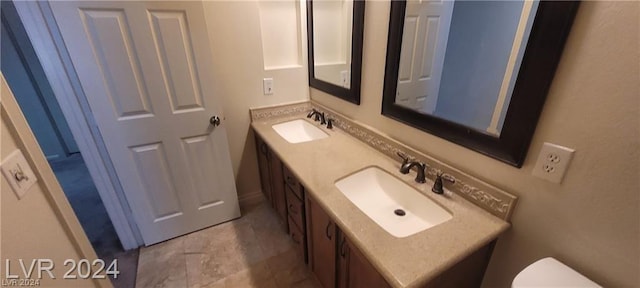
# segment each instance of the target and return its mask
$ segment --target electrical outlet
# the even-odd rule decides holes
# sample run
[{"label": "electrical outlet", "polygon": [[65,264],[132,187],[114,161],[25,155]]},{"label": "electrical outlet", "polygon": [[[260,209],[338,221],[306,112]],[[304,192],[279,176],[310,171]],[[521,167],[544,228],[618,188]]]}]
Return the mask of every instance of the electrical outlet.
[{"label": "electrical outlet", "polygon": [[561,183],[575,151],[573,149],[545,142],[540,152],[532,174],[537,177],[555,183]]},{"label": "electrical outlet", "polygon": [[264,78],[263,81],[263,85],[264,95],[272,95],[273,93],[273,78]]}]

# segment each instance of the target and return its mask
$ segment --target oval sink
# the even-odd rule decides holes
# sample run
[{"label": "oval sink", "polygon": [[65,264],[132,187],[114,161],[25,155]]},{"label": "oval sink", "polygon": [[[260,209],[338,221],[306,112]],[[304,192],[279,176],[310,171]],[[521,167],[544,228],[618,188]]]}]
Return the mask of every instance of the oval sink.
[{"label": "oval sink", "polygon": [[329,135],[312,124],[307,121],[300,119],[295,120],[273,125],[272,128],[283,138],[290,143],[299,143],[322,139],[328,137]]},{"label": "oval sink", "polygon": [[414,188],[392,175],[378,167],[368,167],[337,181],[335,185],[348,199],[377,224],[393,236],[400,238],[406,237],[430,228],[452,219],[452,214]]}]

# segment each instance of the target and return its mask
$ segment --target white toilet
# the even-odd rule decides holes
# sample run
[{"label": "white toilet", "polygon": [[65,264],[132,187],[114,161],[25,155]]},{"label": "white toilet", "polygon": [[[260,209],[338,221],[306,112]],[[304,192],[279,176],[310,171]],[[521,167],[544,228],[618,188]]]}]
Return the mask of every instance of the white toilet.
[{"label": "white toilet", "polygon": [[547,257],[539,260],[533,263],[521,271],[514,279],[512,283],[512,288],[535,287],[562,287],[589,288],[602,287],[566,265],[551,257]]}]

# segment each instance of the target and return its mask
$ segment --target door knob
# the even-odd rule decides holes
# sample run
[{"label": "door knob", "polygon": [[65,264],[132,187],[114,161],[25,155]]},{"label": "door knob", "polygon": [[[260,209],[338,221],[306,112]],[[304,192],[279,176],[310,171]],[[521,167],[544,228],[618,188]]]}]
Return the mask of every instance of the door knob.
[{"label": "door knob", "polygon": [[215,127],[220,125],[221,121],[221,119],[217,116],[212,116],[209,121],[211,125],[213,125]]}]

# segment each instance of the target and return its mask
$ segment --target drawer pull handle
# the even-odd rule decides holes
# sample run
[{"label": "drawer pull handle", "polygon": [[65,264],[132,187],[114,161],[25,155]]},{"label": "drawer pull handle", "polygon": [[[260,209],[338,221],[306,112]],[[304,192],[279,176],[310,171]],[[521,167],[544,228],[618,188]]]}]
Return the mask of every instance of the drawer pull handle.
[{"label": "drawer pull handle", "polygon": [[344,237],[341,242],[340,249],[340,256],[343,258],[345,258],[347,253],[346,248],[346,237]]},{"label": "drawer pull handle", "polygon": [[293,204],[289,204],[289,212],[293,214],[298,214],[300,213],[293,208],[295,208]]},{"label": "drawer pull handle", "polygon": [[260,152],[264,154],[262,155],[266,155],[267,153],[267,147],[265,143],[261,143],[260,146]]},{"label": "drawer pull handle", "polygon": [[329,222],[327,225],[325,230],[326,236],[329,240],[332,240],[332,235],[330,233],[330,227],[332,226],[332,222]]}]

